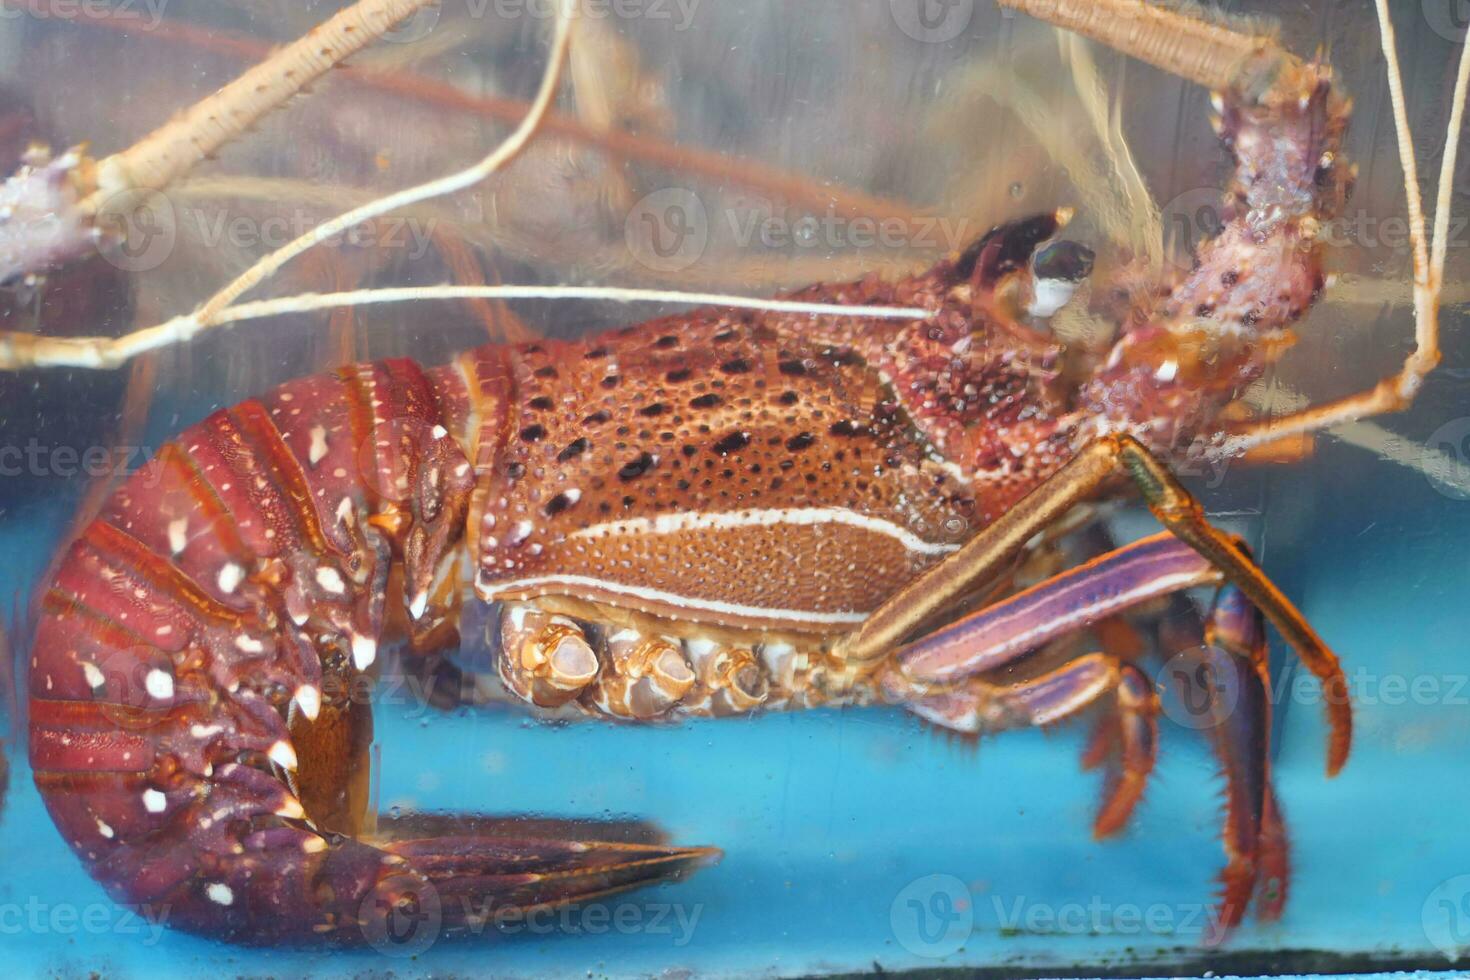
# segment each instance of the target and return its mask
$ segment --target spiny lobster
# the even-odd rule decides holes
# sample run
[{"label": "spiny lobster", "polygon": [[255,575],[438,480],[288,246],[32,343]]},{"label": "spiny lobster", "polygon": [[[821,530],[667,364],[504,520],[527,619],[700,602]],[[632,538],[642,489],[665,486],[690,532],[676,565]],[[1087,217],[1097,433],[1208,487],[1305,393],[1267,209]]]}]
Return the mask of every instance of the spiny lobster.
[{"label": "spiny lobster", "polygon": [[[1080,373],[1067,369],[1045,321],[1092,270],[1091,251],[1061,237],[1066,214],[1047,214],[999,226],[957,255],[905,280],[812,285],[787,300],[928,309],[927,317],[889,320],[708,308],[581,340],[481,347],[428,371],[406,360],[361,364],[291,382],[187,428],[117,492],[71,547],[48,589],[30,661],[30,756],[37,785],[65,838],[118,900],[168,904],[171,924],[236,941],[360,943],[426,889],[471,901],[442,904],[450,932],[488,899],[503,910],[577,901],[679,875],[711,857],[710,849],[573,836],[572,825],[471,822],[438,833],[370,826],[364,789],[370,713],[328,693],[374,667],[386,636],[406,633],[410,651],[451,646],[464,594],[500,604],[498,670],[509,691],[530,704],[631,721],[835,705],[897,704],[948,730],[972,734],[1056,722],[1100,701],[1108,707],[1097,749],[1115,768],[1094,827],[1101,837],[1125,826],[1154,763],[1159,696],[1140,668],[1106,651],[1058,659],[1054,642],[1154,598],[1205,584],[1219,587],[1205,625],[1212,676],[1239,696],[1211,733],[1228,778],[1220,936],[1239,923],[1254,898],[1260,918],[1279,916],[1286,896],[1286,834],[1271,786],[1265,620],[1273,623],[1327,690],[1330,774],[1348,759],[1352,717],[1338,661],[1238,543],[1211,527],[1163,462],[1199,444],[1218,445],[1217,418],[1277,358],[1324,286],[1318,227],[1341,210],[1353,173],[1340,148],[1349,109],[1325,66],[1260,43],[1226,66],[1216,129],[1236,159],[1222,227],[1186,274],[1134,299],[1106,356]],[[1039,535],[1122,478],[1132,482],[1167,530],[1025,588],[1014,586],[1013,566]]]}]

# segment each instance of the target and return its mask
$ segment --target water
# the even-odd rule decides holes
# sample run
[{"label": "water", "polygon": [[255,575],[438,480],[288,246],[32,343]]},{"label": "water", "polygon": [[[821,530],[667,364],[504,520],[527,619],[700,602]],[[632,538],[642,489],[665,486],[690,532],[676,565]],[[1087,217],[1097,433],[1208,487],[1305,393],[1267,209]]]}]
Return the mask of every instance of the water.
[{"label": "water", "polygon": [[[1293,893],[1281,923],[1247,923],[1221,954],[1197,948],[1221,859],[1215,762],[1198,736],[1166,720],[1157,775],[1123,839],[1099,845],[1089,838],[1099,780],[1077,769],[1087,727],[1007,734],[972,747],[937,736],[896,710],[828,711],[651,728],[531,724],[514,712],[432,710],[407,691],[376,703],[381,807],[654,819],[676,842],[720,845],[724,859],[683,882],[609,899],[605,911],[530,923],[515,935],[344,952],[239,949],[159,928],[113,905],[82,869],[45,815],[25,765],[18,719],[5,743],[13,771],[0,822],[0,947],[16,975],[196,976],[209,975],[794,975],[966,967],[1018,972],[1294,971],[1445,967],[1470,941],[1470,841],[1463,832],[1470,742],[1470,671],[1466,667],[1470,460],[1464,441],[1470,386],[1462,316],[1446,308],[1445,362],[1410,412],[1383,421],[1397,441],[1353,434],[1372,449],[1324,438],[1314,457],[1285,467],[1235,467],[1191,480],[1214,517],[1248,538],[1267,571],[1341,655],[1357,705],[1354,755],[1340,778],[1323,778],[1324,728],[1313,685],[1277,650],[1277,785],[1292,838]],[[936,202],[941,213],[1006,216],[1073,199],[1059,168],[1032,166],[1027,134],[1013,121],[945,128],[984,99],[963,95],[998,40],[1034,36],[984,10],[951,41],[915,42],[885,5],[849,17],[828,6],[797,15],[753,4],[696,9],[690,22],[610,21],[653,67],[661,97],[637,107],[635,128],[892,198]],[[0,378],[0,463],[0,593],[23,607],[89,485],[88,448],[135,466],[142,451],[208,412],[348,353],[439,360],[506,324],[450,303],[427,316],[371,309],[350,326],[305,316],[209,338],[159,356],[153,375],[61,370]],[[869,248],[793,220],[790,241],[740,242],[752,189],[640,164],[622,191],[593,154],[559,144],[489,191],[419,218],[481,250],[490,281],[581,281],[771,292],[785,284],[910,264],[944,241]],[[356,91],[339,78],[272,118],[174,197],[176,245],[151,269],[95,261],[46,295],[47,331],[116,331],[186,308],[276,240],[271,218],[314,222],[330,209],[334,185],[391,189],[470,160],[499,132],[484,122]],[[1328,262],[1355,275],[1302,325],[1303,341],[1275,380],[1314,395],[1342,393],[1391,369],[1410,332],[1406,256],[1388,222],[1403,209],[1371,18],[1313,2],[1289,10],[1283,34],[1297,51],[1327,41],[1359,108],[1349,151],[1362,165],[1350,239]],[[66,19],[46,25],[16,17],[0,24],[11,103],[58,147],[89,137],[110,151],[239,69],[226,54],[138,26],[122,36]],[[1108,61],[1103,74],[1124,103],[1129,138],[1156,199],[1187,209],[1220,162],[1201,119],[1203,95]],[[529,94],[541,65],[540,28],[471,19],[480,32],[422,57],[407,53],[465,23],[447,2],[442,19],[376,54],[477,92]],[[1434,6],[1404,3],[1397,12],[1422,166],[1433,173],[1454,47]],[[271,287],[277,292],[443,280],[457,267],[438,250],[416,253],[410,225],[397,249],[340,248],[338,267],[312,268]],[[644,250],[600,209],[603,192],[703,207],[709,220],[699,252]],[[177,4],[161,20],[284,40],[336,7]],[[628,318],[623,308],[520,303],[513,310],[524,323],[563,334]],[[1026,57],[995,56],[1040,87],[1056,81]],[[268,188],[202,183],[223,173],[281,180]],[[34,300],[18,295],[6,324],[33,322]],[[1463,242],[1451,237],[1450,288],[1463,280]],[[1126,516],[1121,535],[1148,528]]]}]

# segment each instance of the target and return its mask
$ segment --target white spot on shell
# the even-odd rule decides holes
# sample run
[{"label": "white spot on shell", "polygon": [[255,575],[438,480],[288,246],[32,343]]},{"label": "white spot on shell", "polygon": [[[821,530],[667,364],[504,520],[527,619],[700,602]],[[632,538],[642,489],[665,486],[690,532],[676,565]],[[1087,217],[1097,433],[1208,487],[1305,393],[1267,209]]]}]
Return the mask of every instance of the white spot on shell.
[{"label": "white spot on shell", "polygon": [[319,715],[321,703],[321,693],[314,685],[304,684],[296,689],[293,698],[303,715],[310,721],[315,721]]},{"label": "white spot on shell", "polygon": [[327,566],[321,566],[316,570],[315,577],[316,581],[321,588],[332,594],[343,594],[345,590],[345,584],[339,572],[334,568]]},{"label": "white spot on shell", "polygon": [[88,686],[95,690],[101,689],[105,687],[105,677],[102,672],[96,665],[89,662],[83,662],[81,666]]},{"label": "white spot on shell", "polygon": [[187,544],[187,536],[188,518],[184,517],[169,522],[167,530],[170,549],[173,555],[178,555],[184,550]]},{"label": "white spot on shell", "polygon": [[109,825],[100,818],[96,818],[96,824],[99,832],[104,838],[111,839],[114,837],[114,831]]},{"label": "white spot on shell", "polygon": [[424,614],[427,608],[428,596],[426,591],[419,591],[412,599],[409,606],[409,613],[414,620],[420,619]]},{"label": "white spot on shell", "polygon": [[259,640],[246,634],[240,634],[235,641],[235,645],[241,652],[248,653],[260,653],[264,651],[264,644]]},{"label": "white spot on shell", "polygon": [[154,668],[148,672],[145,678],[145,687],[149,696],[157,700],[171,700],[174,695],[174,680],[170,674],[158,668]]},{"label": "white spot on shell", "polygon": [[223,565],[218,574],[217,583],[221,591],[227,595],[233,593],[243,580],[245,575],[244,570],[241,566],[232,561]]},{"label": "white spot on shell", "polygon": [[156,814],[161,813],[165,810],[167,802],[165,795],[158,790],[149,788],[142,793],[142,800],[145,810],[150,813]]},{"label": "white spot on shell", "polygon": [[310,441],[308,452],[309,463],[314,466],[320,462],[328,453],[328,448],[325,428],[319,424],[312,427],[309,433]]},{"label": "white spot on shell", "polygon": [[358,634],[353,634],[351,641],[351,647],[354,664],[359,671],[363,671],[372,665],[376,657],[377,644],[373,638]]},{"label": "white spot on shell", "polygon": [[208,884],[205,890],[206,895],[210,901],[222,906],[229,906],[233,904],[234,894],[231,888],[226,884],[218,882]]},{"label": "white spot on shell", "polygon": [[298,767],[298,759],[293,747],[286,740],[279,740],[272,744],[267,753],[272,762],[284,769],[294,772]]}]

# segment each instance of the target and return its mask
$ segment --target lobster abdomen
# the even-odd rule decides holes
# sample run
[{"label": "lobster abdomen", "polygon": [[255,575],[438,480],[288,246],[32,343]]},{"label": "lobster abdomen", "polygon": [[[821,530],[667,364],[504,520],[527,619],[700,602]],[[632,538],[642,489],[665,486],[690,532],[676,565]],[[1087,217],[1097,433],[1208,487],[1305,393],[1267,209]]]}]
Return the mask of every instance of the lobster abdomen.
[{"label": "lobster abdomen", "polygon": [[[383,629],[389,568],[395,551],[416,550],[420,576],[459,543],[471,480],[465,457],[443,428],[444,413],[430,377],[409,361],[389,361],[301,379],[210,417],[186,430],[124,484],[70,549],[46,595],[30,666],[31,763],[51,816],[96,877],[121,901],[169,906],[172,922],[216,935],[271,940],[322,935],[389,877],[405,874],[373,847],[318,834],[283,776],[299,766],[289,721],[340,710],[322,701],[323,673],[367,669]],[[310,814],[331,829],[352,833],[348,813]]]}]

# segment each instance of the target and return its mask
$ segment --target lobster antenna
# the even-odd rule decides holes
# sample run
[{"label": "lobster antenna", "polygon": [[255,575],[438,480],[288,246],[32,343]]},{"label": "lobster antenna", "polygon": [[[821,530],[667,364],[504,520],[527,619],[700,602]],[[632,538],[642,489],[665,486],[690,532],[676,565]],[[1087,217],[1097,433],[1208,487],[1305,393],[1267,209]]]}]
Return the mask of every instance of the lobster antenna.
[{"label": "lobster antenna", "polygon": [[1294,96],[1299,89],[1292,80],[1302,62],[1266,34],[1239,30],[1188,15],[1177,10],[1131,0],[997,0],[1001,6],[1011,8],[1103,44],[1122,53],[1214,91],[1235,90],[1265,101],[1279,94]]},{"label": "lobster antenna", "polygon": [[484,180],[517,156],[532,138],[555,96],[571,33],[570,25],[576,0],[557,0],[552,47],[535,99],[519,125],[498,147],[476,164],[458,172],[377,199],[343,213],[309,231],[256,262],[194,312],[120,337],[47,338],[12,332],[0,334],[0,369],[47,365],[104,368],[117,366],[139,353],[188,340],[199,333],[218,325],[218,316],[242,294],[270,277],[292,258],[358,224],[403,206],[454,192]]},{"label": "lobster antenna", "polygon": [[77,205],[80,212],[91,216],[110,208],[116,198],[162,188],[241,135],[264,116],[328,72],[333,67],[386,33],[391,27],[436,0],[359,0],[174,118],[128,148],[95,163],[95,189]]}]

